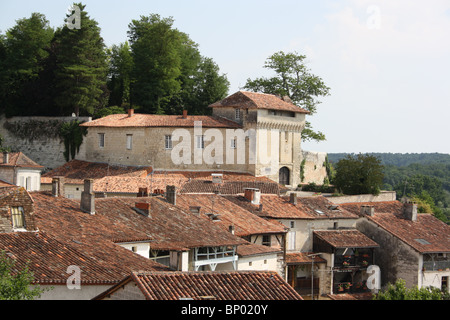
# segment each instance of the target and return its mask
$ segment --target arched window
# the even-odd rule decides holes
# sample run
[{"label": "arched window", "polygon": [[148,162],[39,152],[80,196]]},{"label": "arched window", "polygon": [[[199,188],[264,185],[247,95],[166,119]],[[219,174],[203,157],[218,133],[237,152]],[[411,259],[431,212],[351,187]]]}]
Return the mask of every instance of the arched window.
[{"label": "arched window", "polygon": [[279,171],[279,183],[283,185],[290,185],[290,172],[289,168],[285,167],[282,167]]}]

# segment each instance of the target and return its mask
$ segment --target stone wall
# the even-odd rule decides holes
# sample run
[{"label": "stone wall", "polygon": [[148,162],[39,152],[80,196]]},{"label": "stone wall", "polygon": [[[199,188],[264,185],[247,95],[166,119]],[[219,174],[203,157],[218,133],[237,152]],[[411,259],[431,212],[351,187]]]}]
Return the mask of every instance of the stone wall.
[{"label": "stone wall", "polygon": [[[37,135],[32,138],[29,136],[25,138],[11,132],[5,126],[6,123],[15,124],[25,124],[31,121],[38,122],[42,122],[42,126],[53,126],[60,121],[69,122],[74,120],[83,121],[87,121],[91,119],[87,117],[80,117],[76,118],[70,117],[18,117],[6,118],[3,116],[0,117],[0,134],[3,139],[3,147],[9,147],[16,152],[21,151],[32,160],[48,169],[52,169],[60,166],[67,162],[64,157],[65,146],[59,137],[40,135],[42,136]],[[80,147],[80,151],[76,158],[84,158],[84,144]]]},{"label": "stone wall", "polygon": [[302,169],[304,177],[302,183],[314,183],[321,186],[324,182],[324,180],[327,176],[326,168],[325,164],[327,153],[323,152],[302,151]]}]

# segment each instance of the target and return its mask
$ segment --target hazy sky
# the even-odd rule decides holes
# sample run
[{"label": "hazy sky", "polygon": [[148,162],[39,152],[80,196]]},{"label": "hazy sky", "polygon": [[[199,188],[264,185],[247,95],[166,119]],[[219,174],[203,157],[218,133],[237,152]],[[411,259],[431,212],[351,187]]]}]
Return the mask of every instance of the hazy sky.
[{"label": "hazy sky", "polygon": [[[296,0],[256,1],[250,0],[228,1],[202,0],[173,0],[155,1],[133,0],[84,0],[88,14],[99,23],[106,45],[118,44],[127,40],[128,23],[142,15],[157,13],[164,17],[174,17],[176,29],[188,34],[192,40],[198,43],[202,55],[213,58],[231,82],[230,94],[239,90],[247,79],[271,75],[263,67],[266,58],[277,51],[296,52],[307,56],[308,66],[314,74],[319,75],[331,89],[331,96],[323,98],[317,114],[309,118],[314,128],[325,133],[327,141],[319,143],[304,143],[303,148],[310,151],[339,152],[375,152],[414,153],[431,152],[450,153],[450,0],[382,0],[304,1]],[[0,29],[2,33],[15,24],[15,20],[30,16],[32,12],[41,12],[55,28],[63,25],[66,12],[72,1],[52,0],[0,0]]]}]

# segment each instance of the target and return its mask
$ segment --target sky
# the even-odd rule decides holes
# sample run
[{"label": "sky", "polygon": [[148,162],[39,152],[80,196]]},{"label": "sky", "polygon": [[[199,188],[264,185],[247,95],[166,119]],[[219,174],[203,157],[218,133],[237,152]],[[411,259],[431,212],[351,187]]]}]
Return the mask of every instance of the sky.
[{"label": "sky", "polygon": [[[295,52],[306,56],[307,67],[331,88],[330,96],[322,98],[316,114],[307,118],[315,129],[325,133],[326,142],[306,142],[301,145],[304,150],[332,153],[341,152],[359,153],[374,152],[409,153],[450,153],[450,0],[318,0],[314,1],[292,0],[239,0],[167,0],[161,1],[127,0],[83,0],[89,15],[99,23],[106,46],[126,42],[129,23],[143,15],[156,13],[163,17],[171,17],[175,20],[174,27],[187,34],[198,44],[202,55],[213,59],[230,81],[229,95],[239,91],[249,78],[269,77],[274,74],[263,67],[267,58],[277,51]],[[15,25],[15,21],[37,12],[44,14],[54,28],[62,26],[72,0],[0,0],[0,33],[4,32]]]}]

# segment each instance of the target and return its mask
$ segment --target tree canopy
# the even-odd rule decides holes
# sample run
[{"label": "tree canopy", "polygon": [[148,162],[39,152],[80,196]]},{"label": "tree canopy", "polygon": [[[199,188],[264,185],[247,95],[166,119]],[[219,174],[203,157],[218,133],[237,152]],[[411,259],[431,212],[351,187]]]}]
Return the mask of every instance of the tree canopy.
[{"label": "tree canopy", "polygon": [[[317,106],[321,103],[318,97],[324,97],[330,95],[330,88],[326,86],[323,80],[310,72],[305,63],[306,56],[295,52],[291,53],[287,53],[279,51],[268,57],[263,67],[274,71],[275,75],[269,78],[263,77],[252,80],[248,79],[243,89],[251,90],[251,91],[278,95],[282,97],[287,96],[291,99],[294,104],[307,110],[313,115],[317,112]],[[316,132],[312,129],[311,123],[307,121],[306,126],[302,133],[302,139],[305,141],[313,140],[322,141],[326,139],[324,134],[320,131]]]}]

